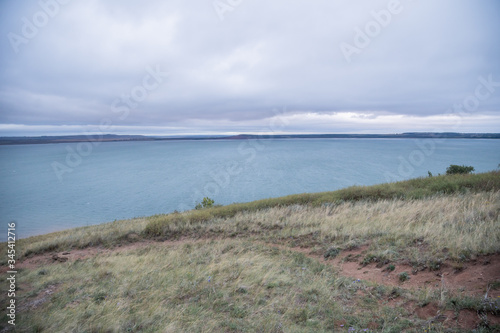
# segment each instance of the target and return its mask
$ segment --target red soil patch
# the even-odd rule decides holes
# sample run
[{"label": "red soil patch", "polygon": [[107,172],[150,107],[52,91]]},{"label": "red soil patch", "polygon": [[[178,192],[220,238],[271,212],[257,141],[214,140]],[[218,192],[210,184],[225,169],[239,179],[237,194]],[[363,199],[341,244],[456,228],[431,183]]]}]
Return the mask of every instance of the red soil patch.
[{"label": "red soil patch", "polygon": [[461,310],[459,314],[457,320],[458,327],[462,329],[467,329],[469,330],[477,327],[481,320],[476,311],[468,310]]},{"label": "red soil patch", "polygon": [[[391,272],[384,267],[379,267],[374,263],[364,266],[360,262],[368,250],[368,245],[351,250],[346,250],[332,260],[327,260],[306,248],[287,248],[294,251],[300,252],[337,267],[342,275],[357,279],[374,282],[381,285],[396,286],[406,289],[439,288],[443,287],[449,291],[462,291],[473,296],[484,296],[488,291],[488,297],[495,299],[500,296],[500,290],[489,289],[489,284],[500,280],[500,255],[498,254],[478,257],[471,261],[464,263],[458,271],[453,265],[444,263],[438,271],[425,270],[412,274],[413,267],[408,265],[395,263],[396,269]],[[481,323],[482,319],[476,311],[464,309],[456,315],[455,311],[442,311],[437,304],[431,303],[424,306],[420,306],[414,302],[408,302],[402,306],[410,313],[414,313],[421,319],[426,320],[429,324],[441,322],[447,327],[468,330],[476,329]],[[490,326],[500,326],[500,317],[489,314],[487,320]],[[396,299],[390,298],[383,303],[388,306],[401,306]],[[398,275],[403,272],[407,272],[411,276],[409,280],[401,282]]]},{"label": "red soil patch", "polygon": [[477,312],[472,310],[463,310],[459,311],[458,315],[453,311],[449,310],[445,311],[441,311],[437,304],[432,303],[422,307],[417,306],[414,310],[415,313],[420,319],[427,320],[429,324],[440,322],[444,323],[445,327],[452,328],[458,328],[467,330],[471,330],[478,327],[481,321],[481,319]]},{"label": "red soil patch", "polygon": [[[378,268],[376,263],[372,263],[365,266],[359,264],[369,246],[364,246],[351,250],[343,250],[340,255],[331,260],[326,260],[322,257],[319,257],[323,262],[328,263],[338,268],[340,273],[345,276],[373,282],[384,285],[392,286],[396,286],[407,289],[434,288],[439,288],[444,287],[448,290],[462,290],[471,295],[485,295],[489,285],[494,282],[500,280],[500,255],[497,254],[479,257],[472,261],[464,263],[459,271],[450,263],[444,263],[438,271],[433,271],[425,270],[412,273],[413,267],[407,264],[395,263],[395,270],[391,272],[387,269],[387,265]],[[319,255],[312,255],[308,249],[301,249],[293,248],[292,250],[301,252],[318,259]],[[495,298],[500,295],[500,290],[494,290],[490,289],[487,296]],[[399,274],[407,272],[410,278],[402,283],[399,279]],[[354,261],[350,261],[352,257]]]},{"label": "red soil patch", "polygon": [[[335,259],[326,259],[321,255],[309,248],[299,247],[289,247],[285,245],[258,242],[265,245],[276,247],[283,250],[288,250],[302,253],[307,256],[321,261],[326,264],[330,264],[339,269],[339,273],[344,276],[377,283],[381,285],[394,286],[406,289],[439,288],[443,287],[447,290],[454,290],[463,291],[472,296],[483,296],[488,292],[488,297],[495,298],[500,297],[500,289],[488,289],[489,284],[500,280],[500,254],[482,256],[462,264],[461,269],[457,270],[451,263],[443,263],[440,270],[434,271],[425,270],[412,273],[413,267],[407,264],[395,263],[395,270],[391,272],[387,268],[388,264],[379,268],[375,262],[364,266],[359,263],[368,250],[368,244],[351,250],[344,250]],[[407,272],[410,278],[402,283],[399,279],[399,274]]]},{"label": "red soil patch", "polygon": [[[435,303],[431,303],[424,306],[420,306],[414,302],[408,302],[402,305],[408,313],[413,313],[421,319],[426,321],[427,325],[431,326],[432,324],[439,323],[443,323],[446,328],[457,328],[467,330],[472,330],[476,328],[480,325],[482,320],[480,315],[476,311],[467,309],[460,310],[457,315],[456,311],[448,310],[443,310]],[[488,314],[487,321],[490,326],[499,325],[500,323],[500,317]]]},{"label": "red soil patch", "polygon": [[422,307],[415,306],[415,304],[412,304],[412,308],[414,308],[414,311],[417,316],[422,319],[426,319],[433,318],[439,315],[440,313],[439,307],[435,304],[431,303],[427,305]]}]

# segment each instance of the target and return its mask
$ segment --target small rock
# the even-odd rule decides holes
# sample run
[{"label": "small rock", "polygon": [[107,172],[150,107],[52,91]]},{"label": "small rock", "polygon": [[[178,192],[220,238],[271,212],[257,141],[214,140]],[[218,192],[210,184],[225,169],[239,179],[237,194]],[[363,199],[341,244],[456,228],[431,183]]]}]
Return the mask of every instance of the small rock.
[{"label": "small rock", "polygon": [[68,258],[62,257],[60,257],[56,254],[55,253],[52,257],[52,260],[61,262],[65,262],[68,261]]},{"label": "small rock", "polygon": [[239,293],[245,294],[248,293],[248,288],[249,287],[245,286],[241,285],[243,286],[239,286],[237,290],[235,290]]},{"label": "small rock", "polygon": [[62,255],[68,255],[72,253],[69,252],[63,252]]},{"label": "small rock", "polygon": [[140,238],[139,235],[138,235],[135,233],[130,233],[132,234],[128,234],[127,237],[128,240],[138,240]]}]

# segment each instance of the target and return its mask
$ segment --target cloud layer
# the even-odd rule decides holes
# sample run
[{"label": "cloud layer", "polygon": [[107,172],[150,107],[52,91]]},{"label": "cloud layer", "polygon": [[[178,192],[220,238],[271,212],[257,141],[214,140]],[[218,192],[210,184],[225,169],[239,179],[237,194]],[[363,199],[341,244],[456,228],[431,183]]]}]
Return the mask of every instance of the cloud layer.
[{"label": "cloud layer", "polygon": [[500,112],[500,21],[500,4],[495,0],[472,2],[466,0],[418,1],[405,0],[367,1],[275,1],[271,3],[260,0],[180,1],[95,1],[43,0],[0,3],[1,58],[0,67],[0,135],[67,134],[90,130],[98,131],[102,123],[110,124],[109,131],[137,134],[155,134],[268,132],[269,123],[278,116],[285,125],[280,132],[306,133],[430,131],[436,129],[470,132],[498,132]]}]

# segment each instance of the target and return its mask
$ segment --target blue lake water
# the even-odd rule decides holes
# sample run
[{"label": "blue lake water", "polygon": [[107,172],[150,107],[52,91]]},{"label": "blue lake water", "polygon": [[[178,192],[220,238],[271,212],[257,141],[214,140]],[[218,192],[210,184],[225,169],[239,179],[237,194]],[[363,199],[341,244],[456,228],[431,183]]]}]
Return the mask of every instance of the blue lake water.
[{"label": "blue lake water", "polygon": [[429,171],[435,174],[444,173],[449,164],[472,165],[479,172],[495,170],[500,162],[500,140],[468,140],[454,139],[435,141],[431,139],[418,140],[406,139],[288,139],[290,140],[178,141],[123,142],[90,144],[63,144],[0,146],[0,221],[6,235],[7,222],[17,221],[17,235],[21,238],[63,229],[161,213],[190,209],[205,196],[212,197],[218,205],[307,192],[330,191],[353,185],[368,185],[423,176]]}]

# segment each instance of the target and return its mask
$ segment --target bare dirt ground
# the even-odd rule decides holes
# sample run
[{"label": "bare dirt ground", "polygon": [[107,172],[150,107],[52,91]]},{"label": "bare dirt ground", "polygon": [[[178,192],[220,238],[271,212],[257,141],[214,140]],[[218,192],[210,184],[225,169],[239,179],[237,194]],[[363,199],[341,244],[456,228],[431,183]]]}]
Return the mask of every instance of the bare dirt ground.
[{"label": "bare dirt ground", "polygon": [[[459,268],[454,264],[446,262],[441,264],[440,270],[431,271],[428,269],[415,271],[412,266],[402,263],[396,263],[393,271],[388,270],[388,265],[381,266],[375,262],[364,266],[359,263],[368,249],[367,245],[351,250],[344,250],[335,259],[326,259],[321,255],[308,248],[298,247],[289,247],[282,245],[271,244],[277,248],[301,252],[307,256],[333,266],[344,276],[362,280],[374,282],[381,285],[394,286],[406,289],[431,288],[445,288],[449,290],[455,290],[464,291],[472,296],[484,296],[490,283],[500,280],[500,254],[482,256],[461,264]],[[490,289],[487,294],[491,297],[500,297],[500,290]],[[407,272],[410,278],[402,283],[399,279],[399,273]]]},{"label": "bare dirt ground", "polygon": [[[475,259],[465,263],[459,268],[450,263],[443,263],[439,270],[431,271],[428,269],[415,271],[413,267],[407,264],[395,264],[395,271],[389,271],[387,265],[380,267],[374,262],[365,266],[359,264],[359,260],[354,261],[350,261],[348,257],[355,257],[366,252],[367,247],[362,247],[351,251],[345,251],[335,259],[326,261],[337,267],[342,275],[390,286],[398,286],[406,289],[431,288],[445,288],[451,290],[462,290],[472,295],[484,295],[488,289],[488,285],[500,278],[500,255],[497,254],[479,257]],[[408,272],[410,279],[401,283],[399,279],[399,273]],[[489,290],[489,296],[495,297],[500,296],[500,290]]]},{"label": "bare dirt ground", "polygon": [[[344,251],[334,259],[328,260],[321,255],[310,250],[312,249],[298,247],[292,248],[280,245],[272,245],[284,249],[297,251],[331,265],[338,269],[342,276],[368,281],[381,285],[417,290],[422,288],[455,291],[462,291],[472,296],[487,296],[491,298],[500,297],[500,290],[490,289],[488,285],[500,279],[500,255],[498,254],[477,257],[457,267],[454,263],[444,262],[438,270],[432,271],[428,269],[415,271],[413,267],[407,264],[395,264],[395,269],[391,271],[387,269],[387,265],[379,265],[372,263],[365,266],[360,264],[361,259],[368,250],[368,246],[364,246],[351,250]],[[446,327],[456,327],[466,330],[471,330],[477,327],[483,319],[476,311],[464,310],[457,312],[449,310],[443,312],[435,302],[422,306],[414,302],[401,303],[397,298],[390,296],[386,299],[381,300],[381,304],[396,306],[402,306],[408,311],[414,313],[420,318],[426,320],[431,325],[436,322],[443,322]],[[493,325],[500,325],[500,316],[488,316],[488,322]],[[399,274],[404,272],[409,273],[409,279],[403,282],[399,280]]]}]

